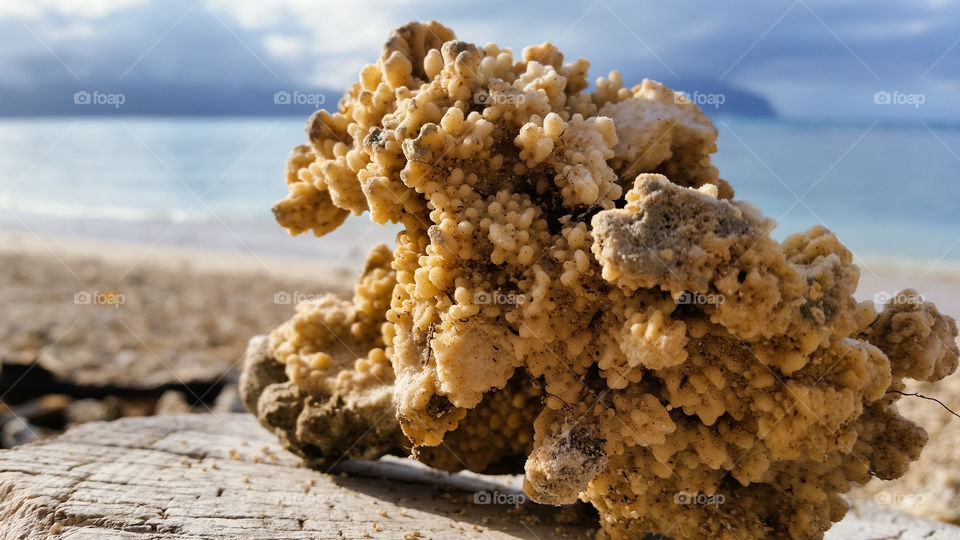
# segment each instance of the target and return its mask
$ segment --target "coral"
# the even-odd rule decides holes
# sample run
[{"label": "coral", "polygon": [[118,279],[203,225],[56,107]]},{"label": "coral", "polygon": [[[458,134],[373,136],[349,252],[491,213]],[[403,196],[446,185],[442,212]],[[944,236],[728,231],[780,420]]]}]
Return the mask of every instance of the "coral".
[{"label": "coral", "polygon": [[925,432],[897,414],[893,406],[905,378],[934,380],[956,369],[955,324],[931,306],[890,304],[881,313],[852,299],[860,275],[850,252],[823,226],[778,242],[767,236],[774,224],[748,203],[733,200],[733,190],[711,163],[718,131],[694,103],[653,80],[626,89],[616,71],[586,92],[587,61],[567,62],[551,43],[525,48],[518,60],[509,49],[464,43],[437,22],[410,24],[393,32],[376,64],[367,65],[333,112],[319,111],[306,124],[310,145],[295,148],[287,171],[288,197],[273,208],[279,222],[292,234],[329,232],[348,212],[402,225],[393,253],[375,247],[351,303],[327,296],[300,308],[294,318],[273,332],[261,363],[252,362],[247,372],[271,372],[272,384],[245,384],[248,406],[294,450],[323,461],[404,451],[444,469],[525,472],[524,490],[536,501],[555,505],[587,500],[599,510],[605,532],[614,539],[660,532],[675,538],[818,537],[847,510],[840,494],[873,477],[901,476],[925,443]]},{"label": "coral", "polygon": [[[854,493],[858,496],[868,496],[877,503],[942,521],[960,524],[960,473],[956,466],[960,458],[960,449],[955,442],[960,434],[960,425],[955,417],[960,389],[960,372],[936,383],[955,369],[958,355],[956,324],[942,315],[916,291],[908,289],[889,299],[887,308],[863,336],[877,346],[891,359],[897,381],[890,389],[912,396],[898,403],[898,409],[922,425],[930,434],[930,442],[923,450],[923,459],[912,465],[902,477],[892,482],[872,481]],[[886,479],[896,478],[902,475],[915,455],[890,454],[878,456],[877,462],[893,469],[881,469]],[[927,397],[942,396],[945,400],[939,403],[917,398],[917,394]],[[900,381],[905,377],[915,380],[905,383]]]},{"label": "coral", "polygon": [[[904,512],[917,514],[936,520],[960,525],[960,472],[956,465],[960,460],[960,447],[956,443],[960,434],[960,424],[955,417],[960,389],[960,372],[938,383],[920,382],[911,382],[905,390],[908,397],[898,402],[898,409],[923,427],[929,433],[929,442],[923,449],[922,458],[911,464],[909,470],[901,477],[891,481],[874,480],[862,487],[852,491],[852,497],[867,498],[880,505],[895,508]],[[927,397],[936,396],[944,397],[942,405],[928,399],[917,398],[917,394]]]},{"label": "coral", "polygon": [[[276,328],[269,337],[250,340],[240,384],[245,406],[288,447],[312,463],[330,465],[344,458],[373,458],[390,453],[403,453],[406,442],[393,418],[392,387],[394,377],[388,358],[392,327],[383,322],[395,279],[395,272],[391,268],[391,253],[383,244],[371,250],[363,273],[356,286],[353,301],[344,301],[330,293],[299,305],[293,318]],[[364,437],[364,445],[354,445],[359,437]]]}]

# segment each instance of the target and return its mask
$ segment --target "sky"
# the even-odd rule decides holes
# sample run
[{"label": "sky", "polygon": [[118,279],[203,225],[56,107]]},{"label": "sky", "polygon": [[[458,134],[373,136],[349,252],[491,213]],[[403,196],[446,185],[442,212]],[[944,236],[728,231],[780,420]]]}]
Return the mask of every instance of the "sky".
[{"label": "sky", "polygon": [[[45,104],[68,100],[70,91],[109,94],[122,88],[134,102],[137,92],[159,91],[174,101],[227,102],[246,92],[309,92],[321,89],[341,93],[364,64],[375,61],[389,30],[412,20],[437,19],[453,29],[461,39],[481,44],[494,41],[519,53],[524,46],[551,40],[569,58],[589,58],[592,79],[617,68],[631,85],[647,77],[690,92],[719,85],[744,89],[764,96],[780,116],[799,119],[913,119],[960,120],[960,1],[938,0],[891,2],[856,0],[751,0],[736,2],[650,2],[599,0],[580,2],[526,2],[493,0],[480,3],[416,0],[352,0],[345,2],[301,0],[1,0],[0,11],[0,98],[6,98],[9,108],[43,112]],[[120,106],[106,101],[100,104],[105,113]]]}]

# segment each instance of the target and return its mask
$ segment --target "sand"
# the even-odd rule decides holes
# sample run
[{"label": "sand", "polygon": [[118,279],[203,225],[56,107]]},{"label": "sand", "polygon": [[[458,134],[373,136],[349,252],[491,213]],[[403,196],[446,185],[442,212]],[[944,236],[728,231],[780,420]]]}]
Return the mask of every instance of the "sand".
[{"label": "sand", "polygon": [[0,304],[0,362],[7,364],[30,364],[38,360],[43,367],[82,385],[147,386],[212,379],[235,368],[250,336],[263,333],[292,315],[291,300],[327,292],[348,293],[354,276],[349,270],[326,267],[313,261],[260,256],[230,252],[200,252],[187,249],[8,234],[0,236]]},{"label": "sand", "polygon": [[915,268],[904,268],[898,267],[860,264],[861,274],[858,289],[855,295],[858,300],[872,300],[877,301],[888,299],[893,295],[907,288],[913,288],[926,300],[934,302],[940,311],[950,315],[956,319],[960,318],[960,273],[951,273],[923,269],[922,265]]}]

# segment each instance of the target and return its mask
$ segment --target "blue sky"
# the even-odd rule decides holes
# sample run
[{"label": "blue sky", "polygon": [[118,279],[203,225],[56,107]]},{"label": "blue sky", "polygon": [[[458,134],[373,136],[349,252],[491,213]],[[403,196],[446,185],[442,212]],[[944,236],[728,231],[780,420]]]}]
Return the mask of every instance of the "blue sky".
[{"label": "blue sky", "polygon": [[[649,77],[691,92],[704,81],[741,87],[765,96],[782,116],[794,118],[886,118],[960,120],[960,2],[943,0],[900,2],[784,0],[728,2],[636,2],[605,0],[566,3],[501,1],[469,2],[354,0],[347,2],[292,0],[3,0],[0,7],[0,91],[30,92],[42,88],[108,89],[128,85],[168,87],[177,86],[223,96],[243,89],[324,88],[340,90],[352,81],[363,64],[374,61],[389,30],[413,19],[437,19],[454,29],[460,38],[477,43],[496,42],[519,51],[526,45],[552,40],[570,58],[582,56],[592,60],[592,78],[618,68],[630,83]],[[882,91],[901,96],[922,96],[922,103],[874,104],[874,93]]]}]

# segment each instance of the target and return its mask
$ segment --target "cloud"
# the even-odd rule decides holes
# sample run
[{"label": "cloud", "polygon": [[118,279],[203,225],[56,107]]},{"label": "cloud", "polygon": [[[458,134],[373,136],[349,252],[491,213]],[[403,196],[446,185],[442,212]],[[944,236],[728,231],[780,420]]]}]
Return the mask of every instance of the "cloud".
[{"label": "cloud", "polygon": [[177,84],[217,88],[288,86],[312,86],[341,89],[353,82],[363,64],[375,61],[388,30],[415,19],[437,19],[454,28],[462,39],[483,44],[492,41],[511,47],[518,56],[524,46],[552,40],[570,58],[591,58],[593,78],[619,68],[629,83],[648,76],[679,87],[694,81],[714,80],[769,93],[781,110],[811,117],[833,109],[817,103],[818,97],[845,104],[835,114],[872,115],[876,110],[860,105],[860,98],[886,86],[931,93],[927,113],[960,113],[945,89],[955,89],[960,81],[960,54],[954,22],[960,15],[958,2],[878,3],[865,0],[834,2],[827,0],[748,0],[734,4],[680,2],[640,4],[626,0],[598,0],[571,7],[551,1],[490,0],[470,7],[433,0],[352,0],[348,2],[301,0],[1,0],[0,11],[0,68],[6,74],[0,86],[27,87],[78,79],[89,84],[106,85],[128,80],[143,84]]},{"label": "cloud", "polygon": [[261,32],[279,32],[304,36],[312,42],[311,51],[318,54],[347,51],[360,47],[377,49],[388,31],[395,26],[398,19],[408,20],[414,17],[407,6],[415,6],[417,2],[389,0],[354,0],[347,2],[300,0],[278,0],[267,2],[260,0],[206,0],[206,4],[215,11],[224,14],[241,29],[254,34]]},{"label": "cloud", "polygon": [[270,34],[264,37],[263,42],[266,49],[272,57],[283,60],[295,60],[301,57],[306,47],[306,43],[304,39],[299,37],[293,37],[280,34]]},{"label": "cloud", "polygon": [[151,0],[4,0],[0,5],[0,17],[13,16],[34,20],[53,14],[84,19],[94,19],[104,17],[114,12],[140,5],[145,4]]}]

